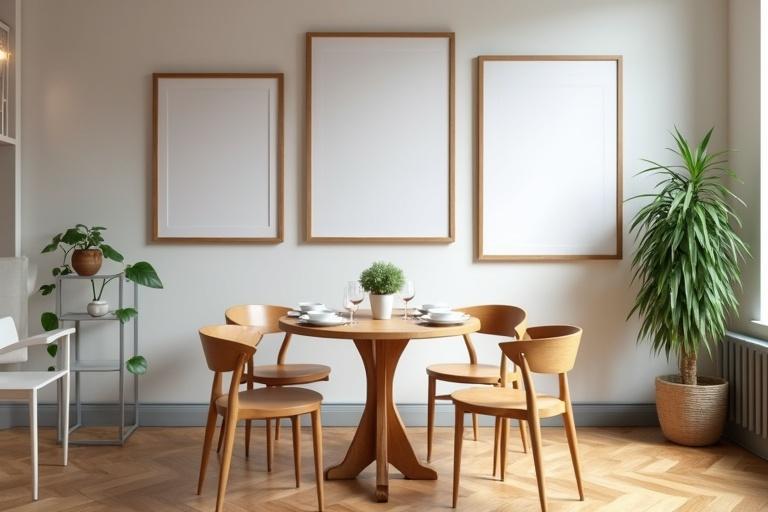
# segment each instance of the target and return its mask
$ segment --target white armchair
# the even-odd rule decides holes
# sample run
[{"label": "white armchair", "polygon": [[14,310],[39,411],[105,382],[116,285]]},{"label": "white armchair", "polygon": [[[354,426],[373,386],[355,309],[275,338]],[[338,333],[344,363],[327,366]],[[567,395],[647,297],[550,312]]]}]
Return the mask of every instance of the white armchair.
[{"label": "white armchair", "polygon": [[47,345],[55,342],[59,344],[57,369],[53,371],[16,371],[0,372],[0,400],[20,400],[27,401],[29,406],[31,446],[32,480],[33,501],[38,499],[38,446],[37,413],[38,391],[46,385],[60,381],[63,389],[59,396],[59,430],[61,434],[63,454],[62,465],[66,466],[68,462],[69,404],[69,376],[70,362],[69,345],[70,335],[76,332],[74,328],[60,329],[27,338],[19,341],[16,327],[11,317],[2,317],[0,321],[0,362],[4,363],[25,361],[27,357],[27,348],[36,345]]}]

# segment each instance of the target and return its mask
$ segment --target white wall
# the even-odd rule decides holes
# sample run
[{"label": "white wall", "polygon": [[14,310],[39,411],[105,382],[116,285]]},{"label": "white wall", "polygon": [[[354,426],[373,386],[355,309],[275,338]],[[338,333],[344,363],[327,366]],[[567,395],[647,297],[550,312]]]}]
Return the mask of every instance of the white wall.
[{"label": "white wall", "polygon": [[[141,318],[142,348],[152,367],[142,384],[146,402],[205,402],[211,378],[204,366],[196,331],[200,325],[221,321],[225,306],[238,303],[294,303],[305,298],[339,304],[344,283],[377,258],[400,264],[417,284],[417,301],[445,300],[455,304],[507,302],[525,307],[533,324],[561,322],[583,325],[585,333],[577,366],[571,378],[575,401],[639,403],[653,401],[653,376],[669,370],[663,359],[650,356],[648,347],[634,344],[638,321],[624,322],[632,300],[628,257],[618,262],[474,264],[473,259],[474,57],[479,54],[624,54],[625,197],[648,190],[652,180],[634,178],[641,157],[665,159],[673,124],[697,138],[712,124],[718,127],[713,147],[723,148],[726,130],[727,54],[727,6],[724,0],[447,1],[329,1],[75,0],[27,0],[24,4],[23,146],[23,252],[46,271],[57,259],[38,252],[51,235],[76,222],[103,224],[110,241],[131,260],[147,259],[156,266],[167,289],[144,291]],[[456,242],[450,245],[420,246],[307,245],[302,242],[304,32],[311,30],[370,31],[456,31]],[[283,71],[286,75],[286,242],[276,246],[170,245],[148,244],[151,141],[151,73],[159,71]],[[290,359],[322,362],[333,366],[332,381],[317,386],[331,403],[363,401],[362,367],[350,342],[296,339]],[[425,364],[464,358],[461,340],[414,342],[407,348],[396,382],[399,402],[425,402]],[[37,297],[30,306],[31,333],[40,330],[35,320],[53,301]],[[92,355],[106,342],[95,327],[90,336]],[[260,360],[274,358],[277,340],[268,339]],[[489,344],[480,350],[487,361],[496,361],[495,348]],[[639,205],[627,204],[624,217],[629,219]],[[631,255],[631,236],[625,235],[625,254]],[[106,384],[92,398],[103,398]]]},{"label": "white wall", "polygon": [[760,0],[731,0],[729,7],[729,121],[728,147],[734,150],[731,156],[731,165],[741,181],[733,181],[732,188],[747,204],[747,209],[738,207],[743,224],[740,234],[750,246],[753,258],[749,259],[743,267],[743,280],[744,286],[739,298],[741,303],[738,318],[731,319],[731,327],[736,331],[764,338],[768,334],[768,330],[751,322],[760,318],[760,260],[761,256],[760,237],[760,36]]}]

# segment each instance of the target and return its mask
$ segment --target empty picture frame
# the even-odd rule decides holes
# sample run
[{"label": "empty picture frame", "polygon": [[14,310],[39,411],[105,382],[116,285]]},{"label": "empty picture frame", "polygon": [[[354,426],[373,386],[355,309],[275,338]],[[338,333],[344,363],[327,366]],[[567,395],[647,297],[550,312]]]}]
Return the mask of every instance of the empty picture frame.
[{"label": "empty picture frame", "polygon": [[283,240],[283,75],[278,73],[157,73],[153,75],[154,187],[152,240],[180,242],[209,242],[277,243]]},{"label": "empty picture frame", "polygon": [[478,62],[478,140],[476,256],[478,260],[535,260],[622,259],[622,58],[618,56],[479,56]]},{"label": "empty picture frame", "polygon": [[306,141],[306,240],[310,242],[448,243],[454,240],[454,33],[308,33],[306,37]]}]

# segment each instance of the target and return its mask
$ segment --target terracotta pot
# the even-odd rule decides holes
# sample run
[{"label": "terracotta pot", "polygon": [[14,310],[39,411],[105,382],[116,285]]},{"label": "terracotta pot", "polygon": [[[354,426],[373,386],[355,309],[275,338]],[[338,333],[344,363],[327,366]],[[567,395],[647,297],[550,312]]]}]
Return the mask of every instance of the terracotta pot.
[{"label": "terracotta pot", "polygon": [[657,376],[656,383],[656,406],[663,434],[670,441],[687,446],[704,446],[714,444],[720,439],[725,425],[728,402],[728,382],[721,378],[697,376],[697,385],[682,384],[678,375]]},{"label": "terracotta pot", "polygon": [[95,275],[101,268],[103,259],[102,252],[98,249],[78,249],[72,252],[71,263],[72,267],[80,276],[88,276]]}]

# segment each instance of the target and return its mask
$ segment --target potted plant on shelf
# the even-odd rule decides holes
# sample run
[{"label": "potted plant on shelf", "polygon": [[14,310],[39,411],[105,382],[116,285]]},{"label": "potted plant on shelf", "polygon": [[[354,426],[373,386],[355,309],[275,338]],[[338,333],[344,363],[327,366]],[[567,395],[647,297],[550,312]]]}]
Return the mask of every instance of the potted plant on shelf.
[{"label": "potted plant on shelf", "polygon": [[[61,249],[63,256],[61,264],[50,271],[54,277],[69,275],[74,271],[83,276],[93,276],[99,271],[102,263],[102,256],[119,263],[124,263],[124,257],[104,241],[102,233],[107,228],[99,226],[89,228],[81,223],[54,236],[49,244],[44,247],[41,253],[49,253]],[[133,264],[126,264],[122,271],[127,279],[139,285],[158,289],[163,288],[163,284],[152,265],[144,260]],[[106,285],[118,276],[117,275],[100,278],[98,294],[96,279],[90,279],[92,292],[92,301],[86,307],[88,314],[94,317],[105,316],[109,311],[109,304],[101,299]],[[142,374],[146,372],[147,362],[143,356],[136,354],[126,362],[126,367],[131,373]],[[59,325],[58,318],[54,312],[44,312],[41,316],[41,324],[46,331],[57,329]],[[138,315],[138,311],[131,307],[114,310],[115,316],[122,324]],[[42,295],[49,295],[55,290],[56,284],[42,284],[39,289]],[[56,356],[57,346],[53,343],[47,349],[52,358]]]},{"label": "potted plant on shelf", "polygon": [[[105,244],[101,232],[107,228],[99,226],[89,227],[79,223],[76,226],[54,236],[51,242],[43,249],[43,253],[53,252],[60,248],[64,253],[63,261],[57,274],[64,272],[63,276],[73,271],[82,276],[88,276],[95,275],[101,268],[103,261],[103,257],[119,262],[123,262],[123,257],[109,245]],[[71,267],[65,262],[71,251]]]},{"label": "potted plant on shelf", "polygon": [[654,352],[678,357],[679,375],[658,376],[656,380],[656,404],[662,431],[670,441],[689,446],[701,446],[714,443],[720,438],[725,423],[729,383],[720,378],[697,376],[697,358],[704,350],[710,357],[725,333],[726,316],[738,306],[733,286],[741,281],[739,264],[750,251],[734,230],[730,222],[741,223],[729,201],[745,204],[722,183],[725,176],[735,176],[726,166],[726,151],[708,154],[708,146],[713,129],[709,130],[697,147],[692,148],[680,132],[674,129],[675,149],[669,148],[682,162],[672,165],[663,165],[644,159],[651,166],[638,174],[652,173],[660,178],[656,193],[639,195],[632,198],[646,197],[652,200],[634,216],[630,231],[635,232],[638,244],[632,263],[634,278],[640,281],[640,288],[630,315],[638,313],[642,321],[637,341],[648,338]]},{"label": "potted plant on shelf", "polygon": [[403,271],[392,263],[380,262],[375,262],[367,269],[362,272],[360,278],[360,282],[364,290],[369,292],[369,297],[373,319],[390,319],[392,312],[394,294],[401,288],[405,280]]}]

